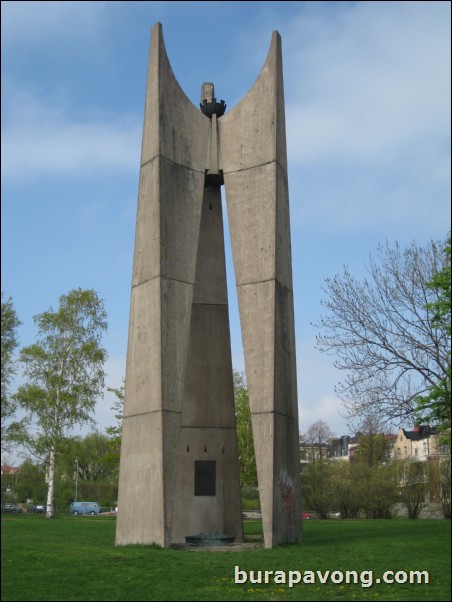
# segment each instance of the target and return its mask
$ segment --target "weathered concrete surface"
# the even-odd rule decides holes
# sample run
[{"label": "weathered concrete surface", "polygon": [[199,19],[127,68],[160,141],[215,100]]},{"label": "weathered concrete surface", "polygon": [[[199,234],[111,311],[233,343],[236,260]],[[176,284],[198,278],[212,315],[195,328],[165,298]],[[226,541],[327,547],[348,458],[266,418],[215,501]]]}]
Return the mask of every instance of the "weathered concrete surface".
[{"label": "weathered concrete surface", "polygon": [[260,282],[277,278],[280,283],[292,290],[292,280],[290,234],[290,222],[288,202],[287,174],[276,161],[271,163],[242,171],[225,173],[224,176],[232,245],[237,286],[254,282]]},{"label": "weathered concrete surface", "polygon": [[295,343],[290,331],[293,326],[293,294],[276,280],[264,281],[238,286],[238,297],[248,385],[252,413],[276,412],[297,420],[298,415],[296,402],[297,397],[296,380]]},{"label": "weathered concrete surface", "polygon": [[[248,381],[266,548],[300,539],[299,492],[298,423],[292,281],[282,66],[280,36],[275,31],[268,56],[258,79],[247,95],[229,114],[202,113],[185,97],[170,68],[159,23],[153,28],[146,97],[130,317],[116,544],[156,543],[167,547],[201,531],[223,532],[242,541],[241,513],[226,283],[220,185],[225,183]],[[195,493],[195,462],[215,462],[215,493]],[[214,99],[213,84],[202,90]]]},{"label": "weathered concrete surface", "polygon": [[174,75],[168,59],[164,43],[161,24],[157,24],[152,28],[150,54],[146,95],[146,103],[141,158],[142,166],[156,157],[161,156],[178,164],[204,173],[204,167],[206,159],[206,145],[211,121],[203,115],[199,109],[192,104],[181,88]]},{"label": "weathered concrete surface", "polygon": [[[233,388],[226,281],[221,195],[219,187],[205,187],[198,248],[195,290],[193,300],[182,413],[172,539],[172,543],[184,543],[186,535],[194,535],[203,531],[219,532],[234,536],[236,541],[243,540]],[[212,460],[216,462],[216,496],[194,496],[194,462],[198,460]]]},{"label": "weathered concrete surface", "polygon": [[283,84],[280,35],[274,32],[268,57],[255,84],[242,101],[219,121],[220,165],[223,169],[237,287],[258,474],[265,547],[300,540],[299,501],[298,417],[292,277]]},{"label": "weathered concrete surface", "polygon": [[[192,105],[175,80],[164,47],[161,26],[157,24],[152,31],[142,150],[130,317],[116,540],[118,545],[156,543],[162,546],[185,541],[185,536],[207,530],[225,532],[242,541],[242,527],[226,283],[220,187],[205,187],[206,171],[218,175],[218,145],[216,116],[211,120]],[[216,461],[216,496],[194,496],[194,466],[199,459]]]},{"label": "weathered concrete surface", "polygon": [[160,23],[152,31],[143,136],[130,317],[122,446],[121,455],[116,543],[122,545],[136,543],[156,543],[163,546],[171,545],[173,500],[175,493],[180,424],[187,355],[204,184],[204,177],[210,120],[199,112],[188,100],[174,77],[166,55]]},{"label": "weathered concrete surface", "polygon": [[121,451],[120,481],[116,536],[116,545],[156,543],[162,545],[168,545],[171,540],[171,524],[172,506],[174,498],[174,479],[167,478],[167,471],[176,472],[176,451],[179,438],[180,412],[148,412],[124,418],[122,441],[126,446],[126,453]]},{"label": "weathered concrete surface", "polygon": [[[237,447],[235,427],[228,429],[224,427],[217,428],[185,426],[181,428],[178,452],[177,486],[174,502],[172,543],[185,543],[185,536],[207,531],[224,533],[235,537],[236,542],[243,542],[240,490],[237,469]],[[216,464],[216,496],[194,496],[194,464],[195,460],[214,460]]]},{"label": "weathered concrete surface", "polygon": [[258,470],[259,488],[264,535],[264,545],[268,548],[279,544],[297,541],[300,537],[300,506],[299,473],[298,420],[289,418],[276,412],[252,413],[253,435],[258,434],[255,444],[255,451]]},{"label": "weathered concrete surface", "polygon": [[221,151],[220,160],[220,168],[226,173],[239,171],[266,164],[276,160],[287,174],[287,162],[283,79],[281,41],[280,34],[276,30],[272,36],[271,46],[264,65],[256,81],[244,98],[218,121]]},{"label": "weathered concrete surface", "polygon": [[202,201],[204,189],[204,165],[201,171],[191,170],[161,157],[157,157],[141,167],[139,190],[135,251],[132,286],[135,286],[159,276],[194,284],[198,235],[199,231]]}]

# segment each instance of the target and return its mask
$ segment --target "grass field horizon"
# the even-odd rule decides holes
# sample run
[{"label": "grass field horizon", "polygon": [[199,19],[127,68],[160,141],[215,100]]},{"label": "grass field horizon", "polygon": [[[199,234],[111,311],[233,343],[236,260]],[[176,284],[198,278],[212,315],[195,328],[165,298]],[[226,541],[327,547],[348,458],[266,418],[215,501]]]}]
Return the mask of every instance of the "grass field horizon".
[{"label": "grass field horizon", "polygon": [[[155,546],[136,546],[114,547],[115,517],[58,517],[50,521],[40,516],[2,516],[2,600],[299,600],[450,600],[450,521],[440,520],[411,521],[404,519],[380,520],[334,520],[305,522],[302,544],[282,546],[269,550],[257,548],[216,552],[179,549],[161,549]],[[296,584],[291,588],[287,585],[275,582],[234,584],[234,566],[246,571],[357,571],[373,571],[375,581],[386,571],[428,571],[430,582],[422,585],[375,583],[367,588],[359,584],[334,583]],[[254,542],[262,536],[261,522],[245,522],[245,541]]]}]

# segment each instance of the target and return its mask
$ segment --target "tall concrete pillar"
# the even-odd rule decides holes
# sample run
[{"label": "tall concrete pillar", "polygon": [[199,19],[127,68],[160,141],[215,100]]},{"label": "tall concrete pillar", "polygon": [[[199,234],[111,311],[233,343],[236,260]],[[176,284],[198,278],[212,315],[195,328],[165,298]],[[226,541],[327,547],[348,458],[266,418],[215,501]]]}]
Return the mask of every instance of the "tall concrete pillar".
[{"label": "tall concrete pillar", "polygon": [[293,297],[288,192],[284,100],[281,42],[279,32],[274,32],[266,61],[256,82],[241,102],[219,120],[220,155],[225,185],[240,315],[255,448],[265,543],[265,547],[300,540],[300,526],[298,417]]},{"label": "tall concrete pillar", "polygon": [[173,74],[166,54],[160,25],[156,25],[152,31],[143,134],[130,315],[118,507],[116,544],[156,543],[165,547],[171,543],[173,501],[175,496],[178,444],[195,275],[197,249],[204,189],[204,178],[209,122],[191,103],[180,88]]},{"label": "tall concrete pillar", "polygon": [[216,531],[242,539],[241,511],[226,282],[220,185],[225,184],[243,337],[266,547],[299,540],[299,492],[298,427],[290,240],[281,49],[279,34],[275,31],[267,61],[251,91],[230,113],[223,116],[225,105],[216,101],[212,84],[203,84],[201,112],[188,100],[173,75],[164,46],[160,23],[152,31],[143,136],[129,331],[116,541],[118,545],[138,543],[168,546],[200,531]]},{"label": "tall concrete pillar", "polygon": [[[196,271],[196,278],[192,309],[182,414],[181,420],[176,491],[173,519],[172,543],[184,543],[186,535],[204,532],[217,532],[234,536],[236,543],[243,540],[234,403],[232,365],[230,343],[221,197],[219,186],[205,186],[204,194]],[[210,466],[215,469],[214,495],[193,495],[194,467]]]}]

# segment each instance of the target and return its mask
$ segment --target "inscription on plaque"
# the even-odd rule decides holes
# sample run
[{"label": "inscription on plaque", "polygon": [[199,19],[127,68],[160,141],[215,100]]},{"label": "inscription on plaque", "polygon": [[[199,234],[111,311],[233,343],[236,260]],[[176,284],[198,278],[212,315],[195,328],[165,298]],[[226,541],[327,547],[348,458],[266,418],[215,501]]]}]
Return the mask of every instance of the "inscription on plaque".
[{"label": "inscription on plaque", "polygon": [[195,463],[194,496],[216,496],[216,461],[195,461]]}]

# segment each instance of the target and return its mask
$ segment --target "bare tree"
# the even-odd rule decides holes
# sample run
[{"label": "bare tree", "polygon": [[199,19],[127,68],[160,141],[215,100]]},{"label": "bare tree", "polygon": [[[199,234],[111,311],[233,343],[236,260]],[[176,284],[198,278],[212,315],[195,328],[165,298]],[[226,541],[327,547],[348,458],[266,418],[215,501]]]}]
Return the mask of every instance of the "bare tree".
[{"label": "bare tree", "polygon": [[440,492],[441,498],[441,502],[443,510],[444,518],[451,519],[451,460],[450,455],[440,459],[439,463],[440,481],[441,488]]},{"label": "bare tree", "polygon": [[334,436],[334,434],[331,430],[326,422],[322,420],[318,420],[309,427],[305,435],[302,436],[302,441],[308,448],[308,453],[309,459],[313,464],[317,460],[323,460],[326,456],[326,447],[329,442]]},{"label": "bare tree", "polygon": [[447,453],[441,453],[434,461],[430,463],[429,469],[430,487],[431,501],[441,504],[444,518],[451,519],[451,462],[450,449]]},{"label": "bare tree", "polygon": [[391,445],[384,433],[384,422],[379,415],[369,414],[362,419],[359,425],[358,445],[355,455],[356,460],[364,461],[370,466],[384,463],[390,458],[391,452]]},{"label": "bare tree", "polygon": [[420,462],[403,461],[398,463],[399,473],[399,482],[401,483],[400,500],[407,510],[409,519],[418,519],[420,514],[427,503],[427,497],[429,486],[427,473],[429,468],[428,463]]},{"label": "bare tree", "polygon": [[359,282],[345,267],[343,274],[326,280],[327,300],[322,303],[329,313],[316,324],[322,333],[316,338],[319,350],[337,355],[335,366],[346,373],[345,380],[337,386],[336,392],[343,401],[350,419],[377,412],[385,420],[410,418],[416,408],[416,399],[425,395],[450,372],[450,333],[434,320],[435,315],[431,308],[440,295],[439,290],[428,285],[434,275],[442,269],[445,258],[443,251],[444,244],[431,241],[424,249],[414,244],[402,250],[397,243],[392,248],[388,243],[378,249],[377,260],[371,256],[367,279]]}]

